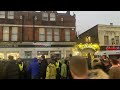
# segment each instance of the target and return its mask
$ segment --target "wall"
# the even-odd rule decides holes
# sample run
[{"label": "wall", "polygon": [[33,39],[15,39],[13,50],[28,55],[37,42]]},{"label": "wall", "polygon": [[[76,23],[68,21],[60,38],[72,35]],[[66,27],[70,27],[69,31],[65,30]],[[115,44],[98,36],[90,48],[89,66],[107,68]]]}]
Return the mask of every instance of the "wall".
[{"label": "wall", "polygon": [[[115,36],[119,36],[119,40],[120,40],[120,27],[114,27],[115,26],[111,27],[111,26],[99,26],[98,32],[99,34],[98,34],[98,38],[99,38],[100,46],[106,46],[106,45],[104,45],[104,37],[106,35],[109,36],[109,45],[108,46],[111,46],[112,44],[111,39],[114,38]],[[120,46],[120,43],[119,44],[118,46]],[[119,41],[120,42],[120,41]],[[117,46],[117,45],[116,46]]]}]

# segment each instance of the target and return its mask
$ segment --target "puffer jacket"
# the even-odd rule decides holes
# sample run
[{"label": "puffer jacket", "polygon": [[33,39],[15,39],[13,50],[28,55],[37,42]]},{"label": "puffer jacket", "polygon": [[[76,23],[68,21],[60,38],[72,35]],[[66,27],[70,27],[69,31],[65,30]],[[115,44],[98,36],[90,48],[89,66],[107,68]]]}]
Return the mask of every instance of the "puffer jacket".
[{"label": "puffer jacket", "polygon": [[34,58],[33,62],[29,65],[28,69],[29,73],[30,71],[32,76],[37,76],[35,75],[40,76],[40,66],[38,62],[38,59],[36,58]]},{"label": "puffer jacket", "polygon": [[67,65],[65,64],[65,60],[62,60],[61,63],[62,64],[61,67],[61,77],[67,77]]},{"label": "puffer jacket", "polygon": [[97,69],[93,70],[90,70],[89,73],[89,77],[88,75],[89,79],[109,79],[109,76],[101,69]]},{"label": "puffer jacket", "polygon": [[56,66],[54,64],[50,63],[47,67],[46,74],[46,79],[56,79]]},{"label": "puffer jacket", "polygon": [[15,60],[10,60],[12,61],[8,61],[5,65],[5,66],[3,70],[3,75],[4,79],[19,79],[19,75],[20,71],[19,67]]}]

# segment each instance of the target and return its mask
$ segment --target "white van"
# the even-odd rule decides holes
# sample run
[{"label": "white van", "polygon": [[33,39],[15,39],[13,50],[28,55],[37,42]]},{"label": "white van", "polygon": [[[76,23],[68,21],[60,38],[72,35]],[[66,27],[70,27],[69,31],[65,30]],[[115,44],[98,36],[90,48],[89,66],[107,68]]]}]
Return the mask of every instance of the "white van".
[{"label": "white van", "polygon": [[95,52],[94,57],[95,58],[99,58],[99,60],[101,56],[104,55],[105,55],[109,58],[113,58],[113,57],[117,59],[119,59],[120,57],[120,50],[112,50],[110,51],[101,51]]}]

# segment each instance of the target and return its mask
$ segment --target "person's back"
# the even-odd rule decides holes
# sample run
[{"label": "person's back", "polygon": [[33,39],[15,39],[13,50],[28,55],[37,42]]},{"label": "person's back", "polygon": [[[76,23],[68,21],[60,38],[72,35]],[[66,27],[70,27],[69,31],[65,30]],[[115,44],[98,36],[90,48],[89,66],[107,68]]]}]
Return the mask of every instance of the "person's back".
[{"label": "person's back", "polygon": [[67,65],[65,64],[65,60],[62,60],[61,63],[62,63],[61,68],[61,79],[66,79],[67,77]]},{"label": "person's back", "polygon": [[28,69],[29,72],[31,72],[32,78],[33,79],[39,79],[40,71],[40,66],[38,62],[38,59],[36,58],[35,57],[32,63],[31,63]]},{"label": "person's back", "polygon": [[41,64],[41,75],[42,79],[45,79],[46,75],[46,70],[48,65],[47,61],[44,56],[40,59],[42,59]]},{"label": "person's back", "polygon": [[53,61],[52,60],[48,66],[47,65],[46,75],[46,79],[56,79],[56,74],[57,74],[56,70],[56,66],[55,66]]},{"label": "person's back", "polygon": [[11,55],[10,61],[7,62],[5,66],[3,71],[4,77],[4,79],[19,79],[19,74],[20,70],[18,65],[15,60],[14,61],[12,56]]},{"label": "person's back", "polygon": [[0,79],[3,79],[3,70],[4,64],[1,60],[0,62]]}]

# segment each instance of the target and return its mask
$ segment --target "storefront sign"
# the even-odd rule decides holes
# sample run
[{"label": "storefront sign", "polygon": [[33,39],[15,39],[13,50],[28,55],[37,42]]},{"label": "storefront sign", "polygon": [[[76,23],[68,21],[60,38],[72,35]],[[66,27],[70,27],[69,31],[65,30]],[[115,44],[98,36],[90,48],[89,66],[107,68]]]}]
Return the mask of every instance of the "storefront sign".
[{"label": "storefront sign", "polygon": [[120,47],[118,46],[113,46],[109,47],[106,47],[106,50],[120,50]]}]

